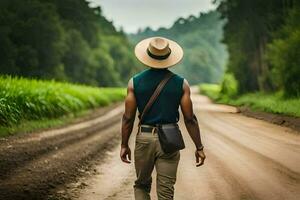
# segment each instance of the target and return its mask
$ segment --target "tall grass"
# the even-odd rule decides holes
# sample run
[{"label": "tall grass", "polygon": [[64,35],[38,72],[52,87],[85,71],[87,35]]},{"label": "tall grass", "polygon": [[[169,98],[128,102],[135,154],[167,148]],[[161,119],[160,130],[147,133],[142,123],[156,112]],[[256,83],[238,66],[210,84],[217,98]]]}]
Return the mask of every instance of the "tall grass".
[{"label": "tall grass", "polygon": [[30,120],[54,118],[82,111],[83,110],[107,105],[120,100],[124,98],[126,90],[122,88],[101,88],[50,81],[45,81],[21,78],[14,78],[7,76],[0,76],[0,125],[10,126],[11,125],[16,124],[23,120]]},{"label": "tall grass", "polygon": [[245,94],[234,99],[222,98],[218,101],[221,103],[227,103],[236,106],[245,106],[250,108],[253,110],[255,110],[267,112],[278,114],[282,114],[290,116],[299,117],[300,117],[300,98],[286,98],[284,97],[282,92],[272,94],[268,94],[262,93],[256,92],[258,93],[253,93]]},{"label": "tall grass", "polygon": [[272,93],[262,93],[260,92],[244,94],[239,96],[238,95],[231,97],[227,95],[223,95],[221,92],[221,88],[219,85],[211,84],[200,84],[199,89],[201,93],[207,96],[213,100],[218,103],[222,103],[237,106],[245,106],[251,108],[252,110],[268,112],[278,114],[288,115],[289,116],[300,117],[300,98],[285,98],[282,92]]}]

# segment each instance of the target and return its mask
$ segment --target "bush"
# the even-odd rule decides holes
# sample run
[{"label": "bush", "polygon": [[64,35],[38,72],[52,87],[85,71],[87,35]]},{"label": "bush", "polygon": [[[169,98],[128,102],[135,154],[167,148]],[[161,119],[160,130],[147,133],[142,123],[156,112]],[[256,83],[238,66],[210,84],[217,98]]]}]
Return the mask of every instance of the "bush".
[{"label": "bush", "polygon": [[221,88],[220,85],[216,84],[200,84],[199,87],[200,92],[205,95],[214,100],[217,100],[219,97]]},{"label": "bush", "polygon": [[238,89],[238,83],[233,74],[229,73],[226,73],[224,76],[223,80],[221,84],[221,88],[220,93],[223,97],[233,97],[237,95]]},{"label": "bush", "polygon": [[235,99],[232,99],[226,102],[224,101],[220,103],[227,103],[236,106],[245,106],[251,108],[252,110],[256,110],[260,111],[273,113],[278,114],[282,114],[291,116],[300,117],[300,99],[298,98],[284,98],[283,93],[281,92],[269,94],[257,92],[258,93],[251,93],[242,95]]},{"label": "bush", "polygon": [[277,114],[281,114],[291,116],[300,117],[300,98],[285,98],[282,92],[273,93],[269,94],[257,92],[258,93],[252,93],[244,94],[240,96],[235,96],[235,98],[229,97],[220,93],[221,89],[220,85],[212,84],[200,84],[199,88],[201,93],[207,96],[213,100],[218,103],[227,104],[235,106],[244,106],[248,107],[253,110],[258,111],[268,112]]}]

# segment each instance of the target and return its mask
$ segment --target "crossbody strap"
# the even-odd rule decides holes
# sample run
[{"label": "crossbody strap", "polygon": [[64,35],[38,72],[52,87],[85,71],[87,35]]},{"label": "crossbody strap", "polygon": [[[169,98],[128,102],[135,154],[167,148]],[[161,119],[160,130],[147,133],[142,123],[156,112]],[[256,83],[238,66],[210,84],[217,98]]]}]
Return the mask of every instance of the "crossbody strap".
[{"label": "crossbody strap", "polygon": [[159,95],[166,84],[174,74],[173,73],[169,71],[161,81],[158,85],[150,98],[147,103],[143,111],[140,116],[139,124],[138,125],[140,126],[143,119],[148,110],[149,110]]}]

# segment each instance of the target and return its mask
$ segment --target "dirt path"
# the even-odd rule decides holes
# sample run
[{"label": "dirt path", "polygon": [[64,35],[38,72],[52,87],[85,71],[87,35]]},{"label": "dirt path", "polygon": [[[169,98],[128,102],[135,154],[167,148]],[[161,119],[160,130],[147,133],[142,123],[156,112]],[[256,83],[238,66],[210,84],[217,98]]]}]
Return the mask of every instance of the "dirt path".
[{"label": "dirt path", "polygon": [[[300,199],[300,135],[290,129],[271,124],[263,121],[247,117],[236,113],[236,109],[232,107],[212,104],[207,98],[199,95],[194,95],[193,97],[196,114],[200,122],[207,158],[205,165],[199,169],[194,166],[193,145],[182,122],[180,125],[184,133],[187,148],[181,152],[181,157],[176,186],[175,200],[219,199],[238,200],[242,199],[289,200],[296,200]],[[85,187],[80,189],[78,187],[70,186],[69,193],[73,199],[88,200],[94,200],[98,199],[109,200],[133,200],[133,194],[132,185],[135,178],[133,164],[127,165],[120,162],[119,157],[119,146],[110,151],[104,162],[96,167],[97,173],[79,181],[85,183]],[[153,189],[152,194],[155,200],[155,183],[153,183]],[[131,144],[132,150],[134,146],[132,137]]]},{"label": "dirt path", "polygon": [[[238,114],[234,107],[213,104],[204,96],[194,94],[193,98],[195,111],[200,123],[207,159],[204,167],[196,168],[193,154],[194,148],[183,123],[179,123],[184,135],[187,148],[181,152],[181,160],[179,166],[175,197],[176,200],[220,199],[237,200],[257,199],[274,200],[300,200],[300,135],[290,129]],[[122,164],[119,158],[119,143],[120,117],[124,106],[119,106],[111,110],[107,110],[92,119],[59,129],[12,138],[0,141],[0,199],[7,200],[28,199],[32,200],[55,199],[90,200],[133,200],[132,186],[135,176],[133,165]],[[134,148],[134,136],[137,130],[134,130],[131,140],[131,147]],[[152,194],[155,198],[155,181],[154,181]]]},{"label": "dirt path", "polygon": [[123,111],[123,105],[118,104],[110,107],[97,110],[98,116],[93,114],[90,118],[77,123],[62,128],[45,131],[38,133],[23,135],[19,135],[3,139],[3,137],[0,142],[0,200],[16,200],[21,199],[36,200],[48,199],[48,197],[56,187],[77,180],[77,177],[86,175],[93,163],[105,156],[105,152],[113,147],[118,143],[120,116]]}]

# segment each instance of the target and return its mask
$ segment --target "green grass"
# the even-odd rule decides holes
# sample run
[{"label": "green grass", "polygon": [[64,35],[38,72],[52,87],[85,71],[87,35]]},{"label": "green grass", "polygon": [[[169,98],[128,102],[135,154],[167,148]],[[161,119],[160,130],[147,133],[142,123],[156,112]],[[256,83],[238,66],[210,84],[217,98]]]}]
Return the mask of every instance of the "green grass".
[{"label": "green grass", "polygon": [[220,85],[216,84],[201,84],[199,85],[200,93],[201,93],[207,96],[213,100],[214,100],[218,99],[221,89]]},{"label": "green grass", "polygon": [[51,119],[53,123],[57,124],[56,119],[61,118],[59,121],[62,123],[64,117],[75,115],[89,109],[108,105],[111,103],[119,101],[125,97],[126,91],[124,88],[100,88],[74,84],[51,81],[46,81],[21,78],[14,78],[7,76],[0,76],[0,130],[6,130],[22,126],[21,124],[31,123],[31,121],[39,121],[43,126],[47,126],[47,123],[41,123],[50,119]]},{"label": "green grass", "polygon": [[17,124],[16,124],[9,126],[0,126],[0,138],[18,133],[27,133],[35,131],[45,130],[49,128],[56,128],[61,127],[64,125],[69,124],[73,122],[77,119],[81,117],[85,116],[94,111],[92,110],[85,110],[80,112],[63,116],[56,118],[46,119],[48,118],[37,120],[22,120]]},{"label": "green grass", "polygon": [[252,93],[246,94],[239,96],[230,98],[226,96],[222,96],[218,91],[216,85],[209,86],[209,84],[204,84],[204,88],[202,84],[199,87],[202,94],[206,95],[213,100],[218,103],[222,103],[237,106],[246,106],[255,111],[261,111],[297,117],[300,117],[300,98],[284,98],[283,94],[279,92],[277,93],[265,94],[267,93]]}]

